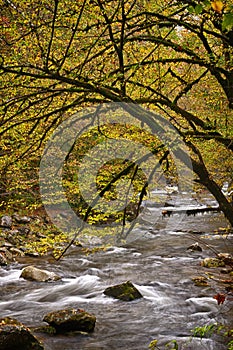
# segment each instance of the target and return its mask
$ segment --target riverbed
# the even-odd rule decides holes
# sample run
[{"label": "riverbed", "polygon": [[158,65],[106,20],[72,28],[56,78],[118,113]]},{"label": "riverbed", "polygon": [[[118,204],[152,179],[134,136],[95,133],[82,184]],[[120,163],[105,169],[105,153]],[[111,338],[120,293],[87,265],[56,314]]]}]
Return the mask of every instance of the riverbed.
[{"label": "riverbed", "polygon": [[[210,338],[189,338],[194,327],[217,322],[229,323],[233,322],[231,313],[232,301],[228,300],[219,306],[213,296],[218,292],[222,292],[221,287],[210,285],[206,287],[195,286],[192,277],[205,275],[207,269],[200,265],[204,257],[213,256],[213,248],[220,252],[232,253],[233,245],[232,237],[225,238],[215,230],[228,225],[222,213],[210,213],[193,216],[185,216],[162,217],[161,209],[149,202],[140,222],[129,235],[126,242],[111,246],[105,251],[100,251],[87,255],[79,248],[72,247],[63,259],[57,262],[48,257],[40,258],[26,258],[20,262],[15,262],[9,267],[0,270],[0,278],[1,296],[0,305],[1,317],[11,316],[31,327],[40,326],[44,315],[48,312],[68,307],[81,308],[96,315],[97,320],[94,332],[90,334],[62,335],[37,334],[44,343],[46,350],[72,350],[80,349],[95,350],[106,349],[145,350],[153,339],[158,339],[160,348],[164,350],[164,344],[173,339],[177,340],[180,349],[185,350],[222,350],[227,349],[222,338],[216,335]],[[131,302],[125,302],[105,296],[103,292],[106,287],[123,282],[131,280],[144,297]],[[50,283],[37,283],[20,278],[21,269],[28,264],[52,271],[62,276],[62,280]],[[191,197],[170,197],[171,204],[181,208],[197,207],[197,201]],[[188,248],[197,240],[203,251],[192,251]],[[202,198],[202,204],[214,205],[214,201],[210,197]]]}]

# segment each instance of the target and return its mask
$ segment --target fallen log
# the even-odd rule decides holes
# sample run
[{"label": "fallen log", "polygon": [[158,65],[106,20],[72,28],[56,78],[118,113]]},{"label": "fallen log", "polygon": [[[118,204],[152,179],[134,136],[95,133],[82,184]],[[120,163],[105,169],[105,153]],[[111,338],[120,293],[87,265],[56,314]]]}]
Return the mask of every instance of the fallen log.
[{"label": "fallen log", "polygon": [[171,215],[178,214],[186,214],[187,216],[194,215],[201,213],[215,212],[219,212],[221,211],[219,207],[200,207],[202,208],[186,209],[167,209],[162,211],[162,216],[165,217],[170,217]]}]

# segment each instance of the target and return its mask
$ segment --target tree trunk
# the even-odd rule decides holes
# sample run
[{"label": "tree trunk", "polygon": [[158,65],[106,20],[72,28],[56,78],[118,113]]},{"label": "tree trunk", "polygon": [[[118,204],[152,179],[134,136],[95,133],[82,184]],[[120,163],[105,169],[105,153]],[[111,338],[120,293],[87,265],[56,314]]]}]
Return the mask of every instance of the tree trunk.
[{"label": "tree trunk", "polygon": [[219,207],[233,228],[233,204],[228,201],[226,197],[222,192],[221,189],[215,181],[211,179],[207,170],[204,164],[197,163],[196,161],[193,161],[193,168],[194,172],[198,175],[200,183],[206,187],[209,191],[215,198],[217,201],[219,205]]}]

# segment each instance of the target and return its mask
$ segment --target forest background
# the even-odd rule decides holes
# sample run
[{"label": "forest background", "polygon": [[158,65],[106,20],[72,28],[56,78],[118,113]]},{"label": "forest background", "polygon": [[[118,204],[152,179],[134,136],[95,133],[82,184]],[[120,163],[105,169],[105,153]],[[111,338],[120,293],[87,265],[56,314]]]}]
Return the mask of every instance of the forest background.
[{"label": "forest background", "polygon": [[[232,141],[233,127],[233,8],[232,1],[164,1],[103,1],[99,0],[79,1],[6,1],[1,1],[1,56],[0,60],[1,134],[0,162],[1,180],[0,185],[1,209],[5,211],[34,210],[41,207],[41,202],[38,176],[41,157],[46,143],[60,124],[82,109],[107,102],[131,103],[129,111],[138,121],[137,126],[120,125],[107,125],[101,129],[96,127],[83,134],[66,158],[63,176],[63,182],[70,202],[81,217],[93,223],[115,220],[123,222],[131,216],[124,211],[113,217],[100,215],[84,202],[78,187],[76,170],[87,151],[109,137],[124,138],[143,143],[158,158],[166,179],[174,184],[179,182],[170,150],[158,138],[148,131],[153,123],[159,126],[159,114],[172,125],[187,148],[195,178],[195,190],[205,188],[213,195],[231,226],[233,225],[233,210],[232,199],[229,195],[232,189],[233,175]],[[123,176],[132,182],[136,193],[130,207],[136,202],[136,213],[146,193],[146,181],[144,175],[130,162],[121,160],[106,163],[98,175],[97,186],[102,196],[109,200],[114,199],[116,182]],[[144,107],[142,117],[133,110],[135,105]],[[229,185],[225,194],[221,189],[226,181]],[[149,129],[142,129],[142,124],[146,124]],[[92,114],[90,123],[95,119]]]}]

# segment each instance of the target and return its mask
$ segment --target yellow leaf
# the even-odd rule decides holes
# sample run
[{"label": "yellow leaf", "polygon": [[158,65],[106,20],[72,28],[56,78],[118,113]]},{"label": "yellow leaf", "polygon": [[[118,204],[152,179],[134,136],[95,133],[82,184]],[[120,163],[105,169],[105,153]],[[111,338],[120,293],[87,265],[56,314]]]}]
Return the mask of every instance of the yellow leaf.
[{"label": "yellow leaf", "polygon": [[223,2],[221,1],[215,1],[211,2],[211,5],[214,11],[218,12],[216,13],[221,13],[224,6]]}]

